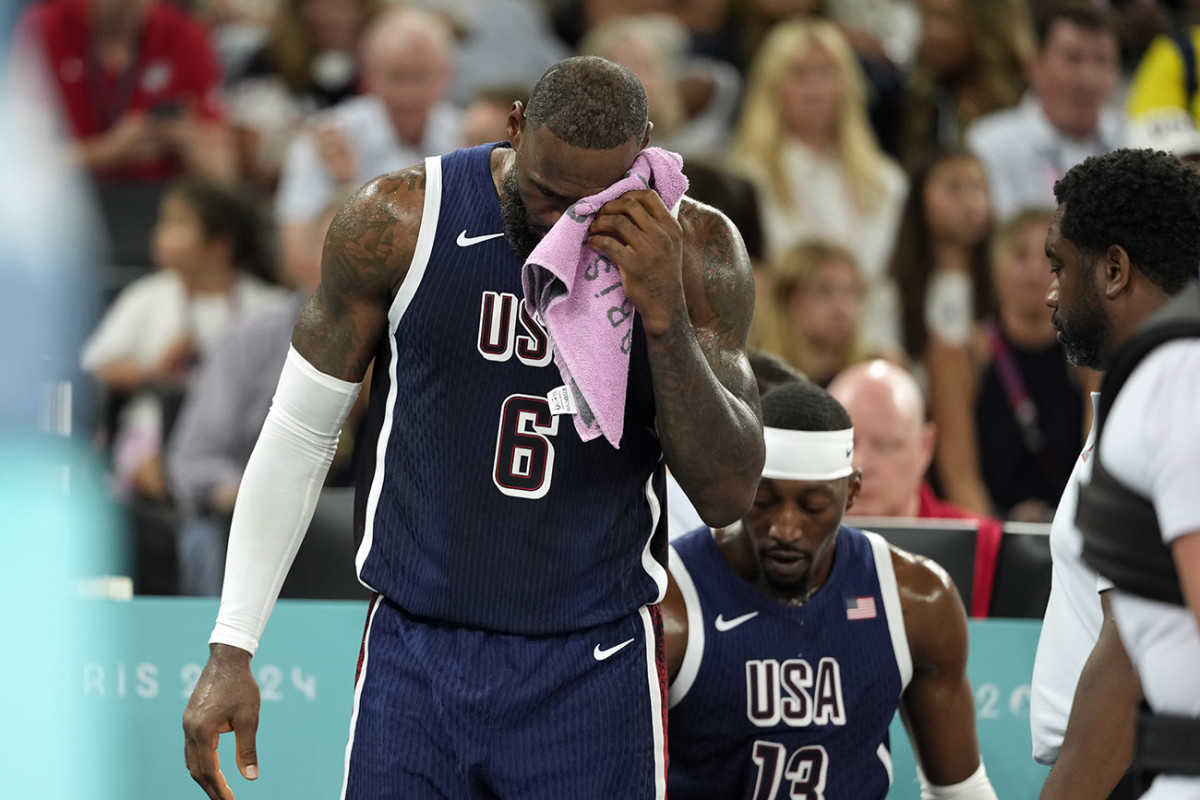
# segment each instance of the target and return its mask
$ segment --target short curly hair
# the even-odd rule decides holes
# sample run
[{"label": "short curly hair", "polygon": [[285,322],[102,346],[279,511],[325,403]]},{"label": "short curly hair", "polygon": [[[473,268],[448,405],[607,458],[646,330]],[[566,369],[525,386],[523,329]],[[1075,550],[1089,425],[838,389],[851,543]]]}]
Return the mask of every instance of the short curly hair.
[{"label": "short curly hair", "polygon": [[561,61],[546,72],[532,90],[525,113],[526,124],[532,131],[546,124],[554,135],[568,145],[590,150],[616,148],[633,139],[640,141],[645,132],[648,118],[647,98],[642,84],[628,68],[597,56],[576,56]]},{"label": "short curly hair", "polygon": [[843,406],[824,389],[809,381],[792,380],[779,385],[765,394],[761,400],[764,426],[790,430],[819,432],[845,430],[852,427],[851,418]]},{"label": "short curly hair", "polygon": [[1165,152],[1146,149],[1121,149],[1101,156],[1091,157],[1070,170],[1054,187],[1055,198],[1062,206],[1060,234],[1086,252],[1098,255],[1114,244],[1124,247],[1132,263],[1155,285],[1171,296],[1181,290],[1188,280],[1195,279],[1200,268],[1200,174]]}]

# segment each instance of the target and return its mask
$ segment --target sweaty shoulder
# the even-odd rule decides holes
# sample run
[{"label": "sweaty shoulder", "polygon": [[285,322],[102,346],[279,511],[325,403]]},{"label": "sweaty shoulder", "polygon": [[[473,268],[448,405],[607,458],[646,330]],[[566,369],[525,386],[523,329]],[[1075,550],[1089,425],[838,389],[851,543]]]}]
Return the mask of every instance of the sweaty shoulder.
[{"label": "sweaty shoulder", "polygon": [[942,567],[932,560],[890,546],[892,563],[896,578],[904,622],[915,669],[956,656],[966,657],[966,611],[953,581]]},{"label": "sweaty shoulder", "polygon": [[[957,600],[958,593],[947,571],[933,560],[889,545],[893,567],[895,572],[902,605],[925,606],[945,602],[948,595]],[[905,612],[907,617],[908,611],[906,607]]]},{"label": "sweaty shoulder", "polygon": [[[715,329],[739,328],[744,324],[747,330],[753,313],[755,292],[752,267],[740,234],[727,216],[715,208],[685,196],[681,200],[678,217],[683,236],[682,278],[689,311],[694,321]],[[716,319],[720,324],[711,325]]]}]

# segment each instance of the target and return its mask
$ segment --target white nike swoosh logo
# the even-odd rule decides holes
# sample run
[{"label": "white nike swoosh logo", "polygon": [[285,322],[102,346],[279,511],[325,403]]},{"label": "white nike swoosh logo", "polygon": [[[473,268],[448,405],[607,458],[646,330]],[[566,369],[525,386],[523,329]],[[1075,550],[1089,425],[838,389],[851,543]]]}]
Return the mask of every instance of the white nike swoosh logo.
[{"label": "white nike swoosh logo", "polygon": [[759,611],[754,611],[726,621],[721,614],[715,619],[715,627],[718,632],[726,632],[748,621],[758,615]]},{"label": "white nike swoosh logo", "polygon": [[608,649],[603,649],[598,643],[592,653],[596,661],[602,661],[607,659],[633,642],[633,637],[623,642]]},{"label": "white nike swoosh logo", "polygon": [[458,236],[456,242],[459,247],[467,247],[492,239],[503,236],[505,233],[497,233],[472,237],[468,237],[465,228]]}]

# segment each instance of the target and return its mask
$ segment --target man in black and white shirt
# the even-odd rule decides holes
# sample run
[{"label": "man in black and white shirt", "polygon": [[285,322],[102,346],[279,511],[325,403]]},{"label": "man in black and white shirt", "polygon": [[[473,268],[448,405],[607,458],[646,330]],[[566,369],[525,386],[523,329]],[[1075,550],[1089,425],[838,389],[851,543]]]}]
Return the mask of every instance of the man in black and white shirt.
[{"label": "man in black and white shirt", "polygon": [[[1126,372],[1122,359],[1113,359],[1141,337],[1143,328],[1174,296],[1195,291],[1196,264],[1200,262],[1200,241],[1193,235],[1200,223],[1200,178],[1166,153],[1147,150],[1124,150],[1085,161],[1055,185],[1059,206],[1045,244],[1054,276],[1048,299],[1060,337],[1072,363]],[[1106,611],[1123,603],[1124,591],[1103,593],[1105,611],[1095,647],[1083,666],[1055,766],[1041,796],[1106,797],[1134,756],[1136,705],[1142,691],[1125,650],[1130,653],[1143,681],[1147,679],[1145,641],[1120,624],[1123,614]],[[1138,411],[1125,396],[1106,427],[1104,422],[1121,382],[1108,375],[1097,416],[1098,446],[1090,455],[1089,487],[1102,484],[1108,471],[1156,504],[1190,479],[1170,524],[1160,515],[1157,523],[1165,535],[1200,529],[1200,507],[1194,496],[1200,464],[1190,443],[1191,413],[1183,415],[1188,424],[1172,425],[1172,408]],[[1070,610],[1093,615],[1094,610],[1080,593],[1054,617],[1048,614],[1035,675],[1034,697],[1049,696],[1037,678],[1061,681],[1069,660],[1047,642],[1071,627]],[[1118,520],[1121,506],[1099,508],[1110,500],[1123,502],[1110,491],[1104,503],[1098,503],[1094,489],[1080,493],[1079,525],[1091,550],[1096,517]],[[1169,452],[1180,453],[1168,479],[1143,462]],[[1082,576],[1105,562],[1085,550],[1087,561],[1055,566]],[[1136,526],[1122,525],[1115,535],[1122,543],[1131,538]],[[1168,449],[1152,454],[1154,435],[1172,442]],[[1033,714],[1035,736],[1046,723],[1035,702]],[[1130,435],[1142,458],[1125,458]],[[1112,454],[1102,456],[1106,444],[1122,454],[1119,468]],[[1156,692],[1146,683],[1147,698],[1154,707]],[[1110,569],[1099,569],[1106,579],[1122,577]],[[1179,371],[1194,382],[1200,371]],[[1169,388],[1161,384],[1150,391],[1164,392]],[[1101,579],[1098,589],[1111,587]]]}]

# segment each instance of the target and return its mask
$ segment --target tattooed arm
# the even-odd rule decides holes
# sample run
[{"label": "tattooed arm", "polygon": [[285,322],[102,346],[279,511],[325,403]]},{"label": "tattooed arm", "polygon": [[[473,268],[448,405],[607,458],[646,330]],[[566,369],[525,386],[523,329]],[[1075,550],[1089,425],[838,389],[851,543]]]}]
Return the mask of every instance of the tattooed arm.
[{"label": "tattooed arm", "polygon": [[591,245],[613,259],[620,269],[627,294],[642,317],[646,333],[661,443],[668,466],[706,523],[718,528],[738,520],[751,505],[765,459],[757,388],[744,350],[754,307],[755,291],[751,267],[741,238],[727,218],[715,210],[685,198],[675,221],[654,191],[629,192],[602,208],[592,229]]},{"label": "tattooed arm", "polygon": [[424,198],[425,178],[423,166],[379,177],[359,190],[346,204],[331,224],[323,250],[321,283],[300,314],[292,337],[293,347],[322,373],[347,381],[360,382],[386,329],[388,312],[393,296],[404,278],[414,251]]},{"label": "tattooed arm", "polygon": [[255,739],[261,699],[249,665],[292,560],[308,527],[343,424],[386,325],[391,298],[406,272],[415,246],[424,194],[423,171],[417,169],[377,179],[360,190],[333,222],[326,241],[321,285],[307,304],[293,332],[294,353],[289,352],[269,414],[244,473],[231,526],[224,587],[216,626],[210,640],[210,656],[184,712],[185,760],[192,775],[212,800],[232,800],[232,793],[219,765],[218,742],[221,732],[233,731],[237,742],[237,765],[244,778],[254,780],[258,773]]}]

